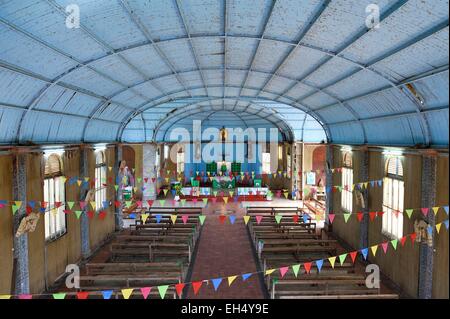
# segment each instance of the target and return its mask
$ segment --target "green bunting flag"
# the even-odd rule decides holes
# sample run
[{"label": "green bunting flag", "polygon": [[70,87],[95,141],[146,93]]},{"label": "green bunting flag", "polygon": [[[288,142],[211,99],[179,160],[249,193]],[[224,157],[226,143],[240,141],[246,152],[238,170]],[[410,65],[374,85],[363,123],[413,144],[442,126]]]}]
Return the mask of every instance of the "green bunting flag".
[{"label": "green bunting flag", "polygon": [[347,223],[351,215],[350,213],[346,213],[348,214],[344,214],[345,223]]},{"label": "green bunting flag", "polygon": [[168,285],[163,285],[165,286],[158,286],[158,289],[161,299],[165,299],[164,298],[169,287]]},{"label": "green bunting flag", "polygon": [[66,295],[65,293],[55,293],[57,294],[53,294],[53,298],[55,299],[59,299],[60,300],[65,299]]},{"label": "green bunting flag", "polygon": [[275,219],[278,224],[280,224],[282,217],[281,215],[277,215],[276,214]]},{"label": "green bunting flag", "polygon": [[204,224],[206,217],[207,216],[201,215],[199,216],[199,220],[202,226]]},{"label": "green bunting flag", "polygon": [[80,219],[80,217],[82,213],[82,211],[75,211],[75,212],[77,219]]},{"label": "green bunting flag", "polygon": [[408,209],[406,210],[405,210],[407,214],[409,219],[411,219],[411,217],[413,213],[414,210],[412,209]]},{"label": "green bunting flag", "polygon": [[341,267],[345,261],[346,258],[348,254],[343,254],[339,256],[340,263]]},{"label": "green bunting flag", "polygon": [[292,266],[293,271],[296,278],[298,275],[298,273],[300,268],[300,264]]},{"label": "green bunting flag", "polygon": [[15,215],[19,208],[19,207],[14,204],[12,206],[12,214]]},{"label": "green bunting flag", "polygon": [[165,204],[166,200],[159,200],[159,201],[161,205],[161,206],[165,206]]},{"label": "green bunting flag", "polygon": [[72,210],[75,203],[76,202],[67,202],[67,204],[70,210]]},{"label": "green bunting flag", "polygon": [[114,187],[117,193],[119,186],[120,185],[114,185]]},{"label": "green bunting flag", "polygon": [[399,240],[395,239],[391,241],[391,243],[394,249],[396,250],[397,249],[398,241]]}]

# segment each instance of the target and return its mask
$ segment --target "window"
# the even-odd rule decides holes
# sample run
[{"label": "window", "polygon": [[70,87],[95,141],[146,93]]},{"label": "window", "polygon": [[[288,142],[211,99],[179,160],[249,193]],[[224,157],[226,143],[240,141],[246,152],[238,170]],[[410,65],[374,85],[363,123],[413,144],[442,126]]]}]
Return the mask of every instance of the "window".
[{"label": "window", "polygon": [[342,183],[341,202],[341,206],[343,210],[349,213],[353,212],[353,174],[352,161],[352,157],[351,153],[344,153],[343,163],[344,163],[342,171]]},{"label": "window", "polygon": [[63,177],[61,160],[58,155],[52,154],[47,158],[45,166],[44,191],[44,200],[47,204],[45,214],[45,240],[54,240],[62,236],[66,233],[66,217],[64,212],[65,208],[65,180]]},{"label": "window", "polygon": [[403,168],[400,157],[391,157],[386,164],[386,176],[383,187],[383,212],[384,212],[382,224],[382,232],[386,235],[398,239],[403,236],[403,225],[404,193]]},{"label": "window", "polygon": [[290,178],[291,178],[292,174],[290,173],[292,173],[291,169],[292,170],[291,156],[289,153],[287,156],[287,177]]},{"label": "window", "polygon": [[106,164],[106,159],[104,151],[99,151],[96,156],[95,180],[95,196],[96,208],[99,209],[103,206],[103,202],[107,200],[107,191],[106,182],[107,177]]},{"label": "window", "polygon": [[262,153],[262,170],[263,174],[270,174],[271,172],[271,154],[269,153]]},{"label": "window", "polygon": [[178,152],[177,155],[177,172],[178,174],[182,174],[184,172],[185,168],[185,153],[183,152]]},{"label": "window", "polygon": [[170,149],[169,145],[164,145],[164,160],[167,160],[169,157],[169,153]]}]

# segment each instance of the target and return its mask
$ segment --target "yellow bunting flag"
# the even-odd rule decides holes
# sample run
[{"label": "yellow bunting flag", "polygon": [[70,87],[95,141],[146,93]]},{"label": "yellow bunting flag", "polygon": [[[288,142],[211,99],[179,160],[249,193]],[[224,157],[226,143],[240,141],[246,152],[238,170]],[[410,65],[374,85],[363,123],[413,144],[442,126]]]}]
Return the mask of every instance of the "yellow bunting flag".
[{"label": "yellow bunting flag", "polygon": [[247,225],[251,217],[252,216],[244,216],[244,221],[246,226]]},{"label": "yellow bunting flag", "polygon": [[129,299],[132,294],[134,289],[122,289],[121,291],[124,298],[125,299]]},{"label": "yellow bunting flag", "polygon": [[232,191],[229,192],[231,198],[232,197],[234,196],[234,192]]},{"label": "yellow bunting flag", "polygon": [[226,197],[224,197],[223,200],[225,204],[227,204],[229,199]]},{"label": "yellow bunting flag", "polygon": [[11,298],[11,295],[0,295],[0,300],[7,300]]},{"label": "yellow bunting flag", "polygon": [[150,215],[147,213],[143,214],[142,213],[141,218],[143,223],[145,224]]},{"label": "yellow bunting flag", "polygon": [[237,277],[238,276],[229,276],[228,279],[228,283],[230,287],[231,285]]},{"label": "yellow bunting flag", "polygon": [[171,215],[171,220],[173,224],[175,224],[177,220],[177,215]]},{"label": "yellow bunting flag", "polygon": [[276,269],[270,269],[265,272],[266,277],[267,275],[271,275],[272,273],[276,271]]},{"label": "yellow bunting flag", "polygon": [[77,182],[78,186],[81,186],[82,182],[83,181],[79,180]]},{"label": "yellow bunting flag", "polygon": [[368,186],[368,182],[365,182],[364,185],[364,186],[367,190]]},{"label": "yellow bunting flag", "polygon": [[85,182],[87,182],[91,179],[88,177],[86,177],[84,178]]},{"label": "yellow bunting flag", "polygon": [[441,207],[434,207],[432,208],[435,215],[437,215],[440,208]]},{"label": "yellow bunting flag", "polygon": [[168,193],[168,189],[164,189],[163,191],[165,196],[167,196]]},{"label": "yellow bunting flag", "polygon": [[436,224],[436,228],[438,235],[440,232],[440,228],[441,230],[442,223],[438,223],[440,224]]},{"label": "yellow bunting flag", "polygon": [[95,201],[91,201],[90,204],[93,210],[96,210],[96,202]]},{"label": "yellow bunting flag", "polygon": [[60,181],[64,184],[66,181],[67,180],[65,176],[61,176],[60,179]]},{"label": "yellow bunting flag", "polygon": [[16,207],[19,209],[22,205],[22,201],[16,201],[14,202]]},{"label": "yellow bunting flag", "polygon": [[334,269],[336,260],[336,257],[331,257],[327,259],[329,260],[329,261],[333,269]]},{"label": "yellow bunting flag", "polygon": [[109,171],[111,172],[113,168],[114,167],[109,166]]},{"label": "yellow bunting flag", "polygon": [[376,256],[377,248],[378,250],[378,245],[374,245],[376,246],[372,246],[371,249],[371,250],[373,254],[373,256]]}]

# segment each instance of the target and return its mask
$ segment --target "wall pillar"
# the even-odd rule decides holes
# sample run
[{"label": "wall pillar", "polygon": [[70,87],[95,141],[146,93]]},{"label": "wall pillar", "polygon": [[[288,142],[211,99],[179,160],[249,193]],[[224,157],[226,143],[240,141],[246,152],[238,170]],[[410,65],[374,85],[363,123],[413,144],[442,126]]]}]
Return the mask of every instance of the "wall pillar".
[{"label": "wall pillar", "polygon": [[[122,159],[123,154],[122,151],[122,145],[118,144],[117,146],[116,144],[115,159],[114,170],[116,178],[115,179],[115,184],[118,185],[119,183],[118,179],[119,163]],[[115,206],[115,228],[116,232],[121,230],[121,225],[123,225],[122,205],[118,206],[120,207]],[[122,200],[118,195],[119,189],[116,193],[115,200]]]},{"label": "wall pillar", "polygon": [[[421,194],[421,207],[430,209],[430,212],[425,220],[434,230],[435,224],[435,216],[431,210],[431,207],[435,207],[436,197],[436,191],[437,159],[435,156],[425,155],[422,161],[422,171]],[[421,299],[432,299],[432,293],[433,272],[434,252],[434,237],[433,240],[433,247],[428,246],[426,240],[420,243],[419,268],[419,288],[418,297]]]},{"label": "wall pillar", "polygon": [[[89,222],[87,214],[88,207],[90,206],[88,202],[84,212],[80,217],[81,244],[81,255],[83,259],[90,257],[90,243],[89,226]],[[80,150],[80,176],[85,177],[89,176],[88,161],[88,150],[83,147]],[[87,192],[85,187],[81,187],[80,192],[80,201],[85,201],[86,199]]]},{"label": "wall pillar", "polygon": [[[143,147],[143,171],[144,177],[149,178],[149,183],[146,183],[146,187],[143,193],[143,201],[154,200],[156,199],[156,182],[151,184],[151,179],[157,177],[157,173],[155,164],[156,160],[157,144],[145,144]],[[190,161],[185,160],[187,164]]]},{"label": "wall pillar", "polygon": [[326,168],[326,185],[325,189],[326,193],[326,202],[325,221],[325,225],[329,232],[332,230],[332,226],[329,222],[329,217],[328,219],[329,214],[333,212],[334,209],[333,204],[333,194],[332,190],[333,182],[333,175],[330,169],[334,168],[334,149],[333,145],[327,145],[326,150],[326,159],[327,163]]},{"label": "wall pillar", "polygon": [[13,160],[13,197],[15,201],[21,201],[22,205],[15,214],[13,220],[13,228],[14,240],[13,247],[14,251],[13,286],[12,293],[18,295],[30,293],[29,280],[29,268],[28,245],[28,236],[26,233],[17,238],[15,235],[19,227],[21,221],[26,215],[27,188],[26,167],[26,154],[16,154]]},{"label": "wall pillar", "polygon": [[[366,207],[361,207],[361,211],[363,214],[363,218],[360,224],[360,248],[364,248],[368,247],[369,243],[368,236],[369,238],[369,189],[367,188],[362,191],[363,199]],[[369,152],[366,150],[361,150],[360,171],[360,179],[364,182],[369,180]]]}]

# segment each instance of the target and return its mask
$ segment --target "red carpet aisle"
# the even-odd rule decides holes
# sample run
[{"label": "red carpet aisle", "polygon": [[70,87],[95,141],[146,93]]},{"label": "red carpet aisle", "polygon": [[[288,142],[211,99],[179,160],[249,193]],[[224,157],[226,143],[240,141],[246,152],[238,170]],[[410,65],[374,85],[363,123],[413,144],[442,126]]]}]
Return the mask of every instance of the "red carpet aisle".
[{"label": "red carpet aisle", "polygon": [[223,280],[217,292],[215,292],[212,282],[204,283],[195,297],[192,287],[189,287],[187,299],[263,299],[264,297],[258,276],[254,275],[243,283],[242,277],[238,277],[229,288],[227,276],[240,275],[247,272],[253,272],[257,271],[250,240],[242,217],[243,211],[239,204],[229,203],[226,210],[237,210],[235,225],[230,225],[228,218],[222,225],[219,219],[219,214],[214,214],[214,211],[224,209],[222,204],[209,205],[204,214],[208,216],[204,225],[199,243],[197,255],[194,263],[191,281],[193,282],[205,279],[213,279],[223,277]]}]

